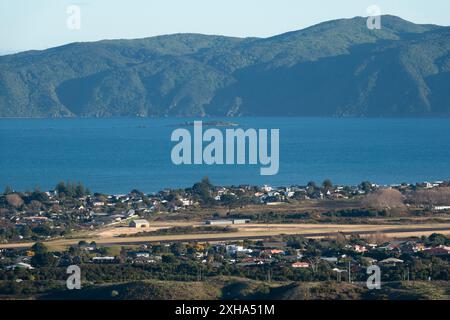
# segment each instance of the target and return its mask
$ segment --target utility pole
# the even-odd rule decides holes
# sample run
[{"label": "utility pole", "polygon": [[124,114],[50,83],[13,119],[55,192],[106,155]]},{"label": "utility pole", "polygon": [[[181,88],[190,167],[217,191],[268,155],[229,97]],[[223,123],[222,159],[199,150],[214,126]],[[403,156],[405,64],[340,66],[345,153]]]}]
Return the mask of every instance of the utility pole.
[{"label": "utility pole", "polygon": [[349,259],[348,266],[348,282],[351,283],[351,263]]},{"label": "utility pole", "polygon": [[271,282],[272,272],[271,274],[271,269],[269,268],[268,270],[267,277],[269,284]]},{"label": "utility pole", "polygon": [[202,271],[201,267],[198,267],[197,272],[197,281],[200,282],[202,281]]},{"label": "utility pole", "polygon": [[341,281],[341,272],[342,271],[338,270],[336,272],[336,280],[339,284]]}]

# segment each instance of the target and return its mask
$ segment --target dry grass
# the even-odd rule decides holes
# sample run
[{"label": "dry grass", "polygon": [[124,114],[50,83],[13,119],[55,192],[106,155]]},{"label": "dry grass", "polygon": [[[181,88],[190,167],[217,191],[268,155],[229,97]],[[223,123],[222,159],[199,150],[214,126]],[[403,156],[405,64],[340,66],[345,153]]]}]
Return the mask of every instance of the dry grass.
[{"label": "dry grass", "polygon": [[[205,240],[216,241],[238,238],[243,238],[247,237],[251,238],[275,236],[283,234],[290,234],[307,235],[308,237],[315,238],[323,237],[324,233],[331,234],[342,232],[346,233],[351,232],[363,235],[369,233],[378,232],[386,236],[393,237],[406,237],[428,235],[436,232],[444,234],[450,234],[450,223],[436,224],[392,225],[387,224],[379,225],[367,225],[313,224],[257,224],[233,225],[238,228],[238,232],[227,233],[166,235],[119,238],[115,236],[126,232],[130,234],[143,231],[147,229],[155,230],[174,226],[187,225],[195,226],[201,224],[198,222],[164,222],[145,229],[135,229],[123,227],[118,227],[94,233],[86,237],[82,237],[75,239],[61,239],[47,242],[51,249],[58,250],[71,245],[76,244],[81,240],[94,241],[100,245],[119,245],[128,243],[131,244],[138,242],[179,241]],[[21,243],[17,244],[0,244],[0,248],[12,248],[29,247],[33,243]],[[446,230],[435,231],[436,228],[446,228]],[[431,230],[416,230],[426,228]]]}]

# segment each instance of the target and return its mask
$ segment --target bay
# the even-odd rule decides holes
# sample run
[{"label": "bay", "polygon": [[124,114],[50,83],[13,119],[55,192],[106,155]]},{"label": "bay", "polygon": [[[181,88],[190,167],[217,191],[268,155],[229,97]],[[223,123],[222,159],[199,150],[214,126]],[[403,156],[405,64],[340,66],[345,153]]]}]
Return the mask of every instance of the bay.
[{"label": "bay", "polygon": [[[82,182],[93,191],[108,193],[125,193],[135,188],[145,192],[154,192],[167,188],[186,188],[207,175],[215,185],[268,184],[277,186],[286,185],[303,185],[312,180],[320,182],[328,178],[337,184],[356,184],[366,180],[381,184],[443,180],[450,179],[450,119],[415,119],[331,118],[277,118],[250,117],[246,118],[221,119],[165,118],[161,119],[145,118],[119,118],[97,119],[93,118],[55,119],[0,119],[0,189],[8,185],[17,190],[31,190],[38,185],[43,190],[50,190],[60,181]],[[170,154],[175,143],[170,141],[171,132],[182,123],[196,120],[211,121],[230,121],[238,124],[239,128],[280,129],[280,169],[278,174],[273,176],[260,176],[260,165],[173,165]]]}]

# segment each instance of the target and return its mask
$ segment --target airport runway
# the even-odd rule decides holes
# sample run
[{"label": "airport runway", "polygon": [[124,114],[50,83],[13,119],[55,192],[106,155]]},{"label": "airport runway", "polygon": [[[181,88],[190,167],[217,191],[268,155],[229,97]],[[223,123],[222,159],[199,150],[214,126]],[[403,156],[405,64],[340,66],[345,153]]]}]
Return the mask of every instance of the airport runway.
[{"label": "airport runway", "polygon": [[[249,239],[252,240],[263,240],[272,237],[284,234],[293,235],[300,235],[309,238],[318,238],[335,236],[339,232],[346,235],[358,234],[362,236],[366,235],[381,234],[386,236],[400,238],[427,235],[434,233],[450,234],[450,224],[444,224],[444,226],[435,226],[419,227],[421,226],[413,227],[412,225],[385,227],[377,229],[375,225],[367,225],[366,228],[347,230],[332,230],[324,232],[320,231],[315,232],[308,229],[303,232],[299,230],[285,231],[275,231],[271,230],[266,232],[262,231],[257,234],[250,232],[243,232],[239,231],[230,233],[206,234],[183,234],[156,236],[113,237],[97,238],[58,239],[46,242],[46,244],[52,247],[61,248],[77,244],[80,240],[93,241],[102,246],[117,246],[136,245],[148,243],[187,242],[209,242],[236,241]],[[35,243],[31,242],[25,243],[12,243],[0,244],[0,248],[25,248],[30,247]],[[317,229],[323,229],[320,225],[316,225]]]}]

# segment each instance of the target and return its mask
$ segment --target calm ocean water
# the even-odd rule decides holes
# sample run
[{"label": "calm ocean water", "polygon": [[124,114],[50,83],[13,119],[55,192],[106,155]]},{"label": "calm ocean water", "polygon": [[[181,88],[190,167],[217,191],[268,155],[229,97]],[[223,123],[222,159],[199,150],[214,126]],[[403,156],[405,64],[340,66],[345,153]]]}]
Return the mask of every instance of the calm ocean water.
[{"label": "calm ocean water", "polygon": [[38,185],[42,190],[52,189],[59,181],[81,181],[93,191],[109,193],[124,193],[136,188],[146,192],[153,192],[169,187],[188,187],[207,174],[213,183],[225,185],[240,184],[262,184],[281,185],[304,184],[311,180],[320,182],[327,178],[338,184],[357,184],[366,179],[381,184],[450,179],[450,119],[345,119],[323,118],[240,118],[231,120],[243,128],[280,128],[280,172],[274,176],[259,176],[259,165],[234,166],[220,165],[210,166],[204,165],[176,166],[171,163],[170,153],[174,144],[170,140],[170,136],[176,125],[194,119],[121,119],[0,119],[0,188],[10,185],[17,190],[31,189]]}]

